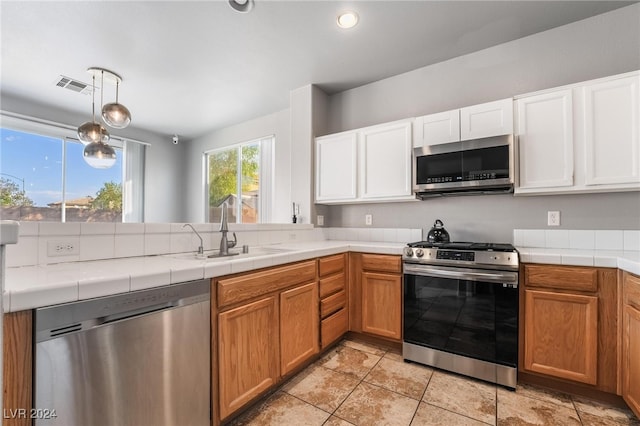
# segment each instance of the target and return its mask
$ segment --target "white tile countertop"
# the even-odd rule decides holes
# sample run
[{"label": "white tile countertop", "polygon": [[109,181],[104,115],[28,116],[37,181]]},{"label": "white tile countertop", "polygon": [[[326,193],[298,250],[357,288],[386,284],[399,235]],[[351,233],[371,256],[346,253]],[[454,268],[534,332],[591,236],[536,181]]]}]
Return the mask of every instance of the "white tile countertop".
[{"label": "white tile countertop", "polygon": [[[188,253],[169,254],[86,261],[80,261],[6,268],[4,302],[4,312],[12,312],[116,294],[183,282],[232,274],[349,251],[401,255],[406,243],[329,240],[285,243],[253,247],[250,251],[263,247],[281,249],[275,252],[245,257],[214,259],[198,259]],[[518,246],[521,262],[619,268],[640,276],[640,251],[526,247]]]},{"label": "white tile countertop", "polygon": [[183,282],[226,275],[349,251],[401,255],[405,243],[324,240],[316,241],[277,244],[263,247],[277,248],[279,252],[247,257],[230,257],[222,259],[199,259],[186,253],[73,262],[7,268],[4,299],[4,312],[12,312],[87,299]]},{"label": "white tile countertop", "polygon": [[533,263],[618,268],[634,274],[640,275],[640,230],[576,230],[546,229],[514,229],[514,243],[520,254],[520,262],[525,263]]},{"label": "white tile countertop", "polygon": [[517,247],[520,254],[520,263],[535,263],[564,265],[618,268],[640,276],[640,251],[581,249],[553,248],[521,247]]}]

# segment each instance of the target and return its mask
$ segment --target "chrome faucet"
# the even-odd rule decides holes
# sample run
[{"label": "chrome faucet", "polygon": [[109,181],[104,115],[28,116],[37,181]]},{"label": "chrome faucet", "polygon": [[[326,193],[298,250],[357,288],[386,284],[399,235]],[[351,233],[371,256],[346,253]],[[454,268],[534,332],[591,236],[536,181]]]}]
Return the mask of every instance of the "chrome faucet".
[{"label": "chrome faucet", "polygon": [[187,223],[188,224],[184,224],[182,228],[189,227],[193,230],[193,232],[197,235],[200,240],[200,247],[199,245],[198,250],[197,254],[199,255],[203,255],[204,254],[203,245],[203,240],[201,236],[195,229],[191,224]]},{"label": "chrome faucet", "polygon": [[222,204],[222,211],[220,229],[222,236],[220,244],[219,256],[225,256],[229,255],[229,248],[235,247],[237,243],[237,240],[235,232],[233,234],[234,240],[229,242],[227,237],[228,229],[228,224],[227,213],[228,205],[226,201]]}]

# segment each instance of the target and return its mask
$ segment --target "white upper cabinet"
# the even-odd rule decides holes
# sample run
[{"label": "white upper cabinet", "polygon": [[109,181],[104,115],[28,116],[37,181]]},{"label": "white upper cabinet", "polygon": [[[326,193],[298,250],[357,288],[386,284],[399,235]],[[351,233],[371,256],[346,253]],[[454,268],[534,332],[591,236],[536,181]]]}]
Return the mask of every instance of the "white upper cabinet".
[{"label": "white upper cabinet", "polygon": [[332,204],[383,201],[400,201],[415,200],[412,191],[412,119],[398,121],[316,138],[316,163],[315,179],[317,203]]},{"label": "white upper cabinet", "polygon": [[451,111],[428,115],[416,118],[414,132],[414,147],[428,146],[459,141],[460,139],[460,110],[456,109]]},{"label": "white upper cabinet", "polygon": [[517,132],[519,149],[519,189],[573,186],[573,128],[572,95],[571,90],[560,91],[522,98],[517,100]]},{"label": "white upper cabinet", "polygon": [[599,83],[586,85],[583,89],[584,103],[584,133],[586,170],[585,185],[623,184],[640,182],[639,165],[640,148],[639,137],[639,76],[634,76]]},{"label": "white upper cabinet", "polygon": [[453,142],[504,135],[513,133],[513,100],[511,98],[438,113],[415,118],[414,147],[422,147]]},{"label": "white upper cabinet", "polygon": [[316,138],[315,156],[316,174],[315,178],[316,194],[316,201],[339,200],[355,200],[357,196],[357,133],[352,131]]},{"label": "white upper cabinet", "polygon": [[519,179],[515,188],[515,194],[540,194],[625,191],[640,190],[640,72],[634,72],[549,90],[531,95],[524,95],[516,99],[517,118],[516,129],[519,164]]},{"label": "white upper cabinet", "polygon": [[392,198],[401,197],[409,197],[412,193],[412,184],[411,179],[412,163],[411,148],[412,150],[411,123],[407,121],[403,121],[384,125],[376,126],[364,129],[359,132],[360,140],[359,144],[360,172],[360,197],[368,199]]},{"label": "white upper cabinet", "polygon": [[461,140],[468,140],[509,134],[513,133],[513,100],[510,98],[502,100],[466,107],[460,110],[460,136]]}]

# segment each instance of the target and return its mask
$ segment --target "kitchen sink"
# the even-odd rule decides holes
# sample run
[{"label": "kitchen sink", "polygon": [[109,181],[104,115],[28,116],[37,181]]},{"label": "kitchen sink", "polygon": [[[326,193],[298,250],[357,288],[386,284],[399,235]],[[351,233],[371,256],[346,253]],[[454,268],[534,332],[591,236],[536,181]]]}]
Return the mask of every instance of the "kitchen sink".
[{"label": "kitchen sink", "polygon": [[199,255],[193,252],[173,254],[167,256],[178,259],[194,259],[210,261],[223,261],[256,257],[280,254],[282,254],[293,251],[287,248],[268,246],[255,246],[253,247],[249,247],[249,251],[247,253],[243,253],[241,248],[229,249],[229,255],[219,256],[219,250],[206,251],[203,255]]}]

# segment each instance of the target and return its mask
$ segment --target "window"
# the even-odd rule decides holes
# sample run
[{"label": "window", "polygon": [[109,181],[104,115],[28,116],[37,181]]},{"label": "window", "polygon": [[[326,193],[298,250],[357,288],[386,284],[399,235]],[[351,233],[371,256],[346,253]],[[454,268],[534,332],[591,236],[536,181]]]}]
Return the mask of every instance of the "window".
[{"label": "window", "polygon": [[221,222],[223,204],[228,205],[227,218],[230,223],[260,223],[269,222],[270,210],[271,157],[273,136],[205,153],[207,176],[207,216],[209,222]]},{"label": "window", "polygon": [[[111,139],[110,144],[116,151],[117,157],[115,165],[108,169],[95,169],[86,164],[83,158],[84,145],[77,140],[63,137],[70,133],[68,129],[50,126],[43,132],[22,131],[30,124],[20,122],[16,127],[8,128],[5,123],[14,121],[3,116],[3,126],[0,131],[0,218],[27,221],[102,222],[142,221],[142,200],[137,197],[142,187],[142,182],[132,186],[131,178],[125,179],[125,171],[132,162],[139,164],[144,152],[129,156],[126,145],[139,145]],[[50,136],[56,132],[62,136]]]}]

